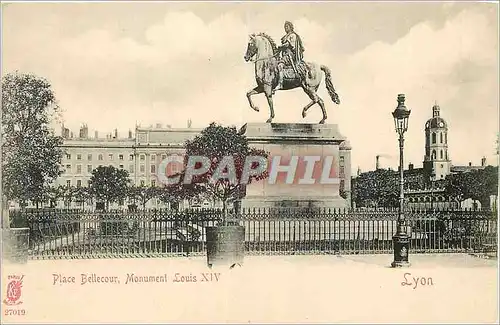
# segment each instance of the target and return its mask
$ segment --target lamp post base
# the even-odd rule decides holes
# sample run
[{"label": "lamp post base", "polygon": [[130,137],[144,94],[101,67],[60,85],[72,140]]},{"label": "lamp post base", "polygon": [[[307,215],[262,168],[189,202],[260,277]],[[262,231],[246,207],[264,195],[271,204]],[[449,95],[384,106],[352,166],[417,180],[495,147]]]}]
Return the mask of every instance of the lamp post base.
[{"label": "lamp post base", "polygon": [[391,267],[395,268],[398,267],[410,267],[410,264],[408,260],[409,250],[409,237],[406,233],[402,233],[398,232],[393,236],[394,250],[394,260],[391,264]]}]

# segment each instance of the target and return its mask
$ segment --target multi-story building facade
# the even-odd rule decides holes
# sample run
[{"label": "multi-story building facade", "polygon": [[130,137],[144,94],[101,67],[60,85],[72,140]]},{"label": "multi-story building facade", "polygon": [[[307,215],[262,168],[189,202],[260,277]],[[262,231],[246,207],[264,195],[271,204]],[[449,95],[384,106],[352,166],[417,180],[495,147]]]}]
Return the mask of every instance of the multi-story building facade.
[{"label": "multi-story building facade", "polygon": [[[83,187],[88,186],[93,170],[100,166],[113,166],[117,168],[127,170],[133,184],[145,186],[158,186],[158,167],[161,161],[168,155],[184,155],[184,145],[185,141],[193,138],[200,133],[202,129],[163,127],[159,125],[148,127],[135,127],[135,134],[129,129],[127,137],[120,137],[116,129],[112,134],[108,134],[104,137],[99,137],[97,131],[93,137],[88,136],[88,126],[84,125],[80,128],[79,137],[74,137],[68,129],[63,127],[62,135],[64,139],[63,148],[65,152],[62,161],[63,173],[56,181],[57,185]],[[160,200],[152,200],[147,206],[161,206]]]}]

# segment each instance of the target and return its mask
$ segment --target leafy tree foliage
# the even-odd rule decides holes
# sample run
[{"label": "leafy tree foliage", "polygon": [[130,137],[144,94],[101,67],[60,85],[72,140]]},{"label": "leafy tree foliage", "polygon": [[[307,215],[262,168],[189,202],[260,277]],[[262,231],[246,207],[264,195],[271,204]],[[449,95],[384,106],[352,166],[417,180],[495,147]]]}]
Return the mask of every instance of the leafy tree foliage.
[{"label": "leafy tree foliage", "polygon": [[358,207],[398,207],[399,189],[399,181],[398,174],[391,170],[385,169],[379,169],[377,170],[364,173],[353,179],[352,186],[352,198]]},{"label": "leafy tree foliage", "polygon": [[[213,201],[221,201],[225,210],[228,203],[242,198],[244,194],[244,190],[245,186],[239,182],[242,175],[245,161],[248,156],[255,156],[268,157],[268,153],[262,150],[250,147],[245,136],[239,133],[235,127],[225,127],[212,122],[211,124],[192,140],[186,141],[186,156],[184,164],[184,169],[186,169],[189,156],[203,156],[210,159],[211,165],[207,173],[193,178],[193,184],[187,189],[193,194],[201,193]],[[232,183],[227,179],[219,179],[214,182],[211,179],[220,163],[225,156],[232,156],[238,182],[237,184]],[[267,172],[257,176],[252,176],[248,183],[268,177]],[[186,185],[180,184],[182,188],[186,189]],[[227,168],[222,172],[228,172]],[[252,166],[253,169],[258,166]],[[194,166],[198,168],[202,166]]]},{"label": "leafy tree foliage", "polygon": [[85,208],[85,203],[91,200],[92,196],[91,189],[87,187],[74,187],[73,190],[73,196],[76,202],[80,203],[82,208]]},{"label": "leafy tree foliage", "polygon": [[3,192],[9,200],[17,200],[24,207],[30,200],[37,205],[47,199],[47,185],[53,182],[62,172],[60,166],[63,151],[60,146],[63,142],[62,138],[55,135],[49,124],[57,116],[59,110],[54,93],[49,82],[42,78],[29,74],[12,73],[4,76],[2,80],[2,180]]},{"label": "leafy tree foliage", "polygon": [[110,203],[116,202],[122,200],[126,197],[128,190],[128,185],[130,181],[129,176],[127,171],[122,169],[118,169],[112,166],[100,166],[93,170],[89,186],[91,195],[97,200],[95,201],[105,202],[105,208],[108,209]]},{"label": "leafy tree foliage", "polygon": [[137,186],[133,185],[128,188],[127,195],[130,200],[131,200],[135,205],[138,201],[144,210],[147,203],[147,202],[153,198],[157,197],[160,193],[160,189],[156,187]]},{"label": "leafy tree foliage", "polygon": [[476,170],[455,174],[448,175],[446,179],[446,191],[449,196],[457,198],[458,201],[462,201],[469,198],[480,201],[483,207],[489,206],[489,199],[490,195],[496,195],[498,192],[498,167],[488,166],[481,170]]},{"label": "leafy tree foliage", "polygon": [[[175,207],[184,200],[188,200],[189,204],[193,204],[197,200],[203,196],[204,187],[199,184],[182,184],[182,181],[177,184],[173,184],[159,188],[158,192],[158,196],[163,202],[168,203]],[[179,174],[174,176],[180,176],[181,181],[184,177],[183,172]]]}]

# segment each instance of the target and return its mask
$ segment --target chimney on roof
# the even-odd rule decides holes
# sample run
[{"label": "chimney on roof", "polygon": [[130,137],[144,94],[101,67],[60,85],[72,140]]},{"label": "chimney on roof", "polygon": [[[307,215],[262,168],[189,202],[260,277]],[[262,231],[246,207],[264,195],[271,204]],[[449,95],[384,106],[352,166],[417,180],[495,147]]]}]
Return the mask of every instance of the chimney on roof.
[{"label": "chimney on roof", "polygon": [[408,168],[409,170],[413,170],[414,169],[414,165],[411,163],[410,163]]},{"label": "chimney on roof", "polygon": [[192,120],[190,119],[188,119],[187,124],[187,128],[191,128],[192,124]]},{"label": "chimney on roof", "polygon": [[116,139],[118,138],[118,132],[116,128],[115,127],[114,134],[113,138]]},{"label": "chimney on roof", "polygon": [[468,165],[470,168],[472,165],[472,163],[470,161]]},{"label": "chimney on roof", "polygon": [[95,137],[97,140],[98,136],[98,131],[95,131]]},{"label": "chimney on roof", "polygon": [[484,167],[486,166],[486,157],[483,156],[481,160],[481,166]]},{"label": "chimney on roof", "polygon": [[130,129],[128,133],[128,138],[131,139],[132,139],[132,132]]},{"label": "chimney on roof", "polygon": [[88,138],[88,126],[85,124],[84,124],[80,127],[79,134],[79,138]]},{"label": "chimney on roof", "polygon": [[70,134],[70,132],[68,128],[64,127],[64,126],[63,124],[62,129],[61,135],[64,139],[68,139]]},{"label": "chimney on roof", "polygon": [[70,132],[70,138],[73,138],[73,132]]},{"label": "chimney on roof", "polygon": [[162,124],[160,123],[156,123],[156,128],[161,129],[162,128]]}]

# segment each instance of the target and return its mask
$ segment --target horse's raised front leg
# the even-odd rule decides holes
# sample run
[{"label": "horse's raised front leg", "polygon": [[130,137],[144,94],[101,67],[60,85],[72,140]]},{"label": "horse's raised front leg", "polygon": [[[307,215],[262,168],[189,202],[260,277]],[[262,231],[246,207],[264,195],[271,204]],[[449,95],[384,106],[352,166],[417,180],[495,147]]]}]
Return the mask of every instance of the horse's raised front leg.
[{"label": "horse's raised front leg", "polygon": [[313,101],[312,101],[306,105],[303,109],[302,113],[302,117],[305,118],[307,114],[307,110],[316,103]]},{"label": "horse's raised front leg", "polygon": [[267,99],[270,111],[270,116],[266,123],[271,123],[274,117],[275,117],[273,104],[272,95],[272,91],[273,91],[271,87],[267,87],[267,85],[264,90],[265,91],[266,99]]},{"label": "horse's raised front leg", "polygon": [[252,90],[248,91],[246,95],[250,106],[252,109],[258,112],[259,112],[259,108],[253,104],[253,100],[252,102],[251,97],[252,96],[256,94],[262,93],[262,87],[256,86],[258,87],[253,88]]}]

